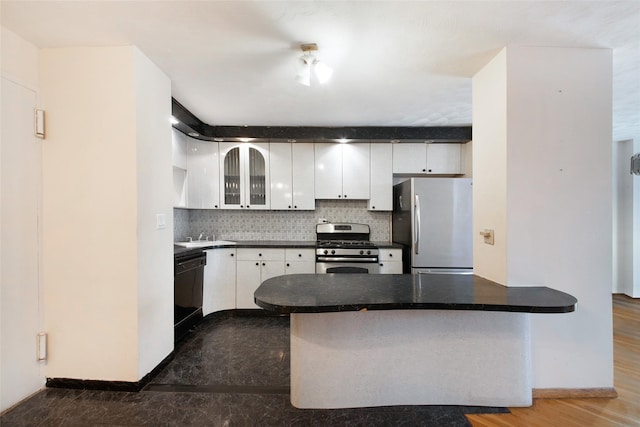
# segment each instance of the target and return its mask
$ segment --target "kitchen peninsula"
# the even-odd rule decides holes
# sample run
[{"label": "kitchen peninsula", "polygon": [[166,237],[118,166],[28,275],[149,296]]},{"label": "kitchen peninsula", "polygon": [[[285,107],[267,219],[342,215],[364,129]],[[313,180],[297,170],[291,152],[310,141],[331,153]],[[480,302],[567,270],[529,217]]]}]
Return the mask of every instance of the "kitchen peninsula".
[{"label": "kitchen peninsula", "polygon": [[264,281],[255,293],[255,303],[266,310],[291,314],[291,403],[298,408],[336,408],[399,405],[426,405],[531,406],[530,313],[568,313],[575,310],[577,300],[571,295],[545,287],[506,287],[474,275],[387,275],[329,274],[280,276]]}]

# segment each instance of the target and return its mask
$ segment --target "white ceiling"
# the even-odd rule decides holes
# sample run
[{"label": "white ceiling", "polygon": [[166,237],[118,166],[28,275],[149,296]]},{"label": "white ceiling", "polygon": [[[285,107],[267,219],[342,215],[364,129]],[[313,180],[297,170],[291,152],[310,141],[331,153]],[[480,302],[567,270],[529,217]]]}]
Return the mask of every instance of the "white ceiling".
[{"label": "white ceiling", "polygon": [[[640,1],[349,1],[55,1],[1,0],[1,24],[40,47],[123,45],[135,44],[171,78],[173,96],[204,122],[212,125],[333,126],[432,126],[471,124],[471,77],[505,45],[519,45],[612,48],[614,61],[613,140],[640,139]],[[336,69],[330,84],[305,87],[294,82],[296,60],[301,54],[300,43],[318,43],[317,57]]]}]

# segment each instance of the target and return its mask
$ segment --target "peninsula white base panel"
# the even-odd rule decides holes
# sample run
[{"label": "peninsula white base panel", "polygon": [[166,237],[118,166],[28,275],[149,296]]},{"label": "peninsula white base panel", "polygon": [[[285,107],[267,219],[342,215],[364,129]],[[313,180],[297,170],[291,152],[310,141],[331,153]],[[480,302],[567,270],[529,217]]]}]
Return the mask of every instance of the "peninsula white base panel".
[{"label": "peninsula white base panel", "polygon": [[435,310],[385,310],[379,311],[291,314],[291,404],[298,408],[316,408],[320,409],[406,405],[530,406],[532,402],[529,313]]}]

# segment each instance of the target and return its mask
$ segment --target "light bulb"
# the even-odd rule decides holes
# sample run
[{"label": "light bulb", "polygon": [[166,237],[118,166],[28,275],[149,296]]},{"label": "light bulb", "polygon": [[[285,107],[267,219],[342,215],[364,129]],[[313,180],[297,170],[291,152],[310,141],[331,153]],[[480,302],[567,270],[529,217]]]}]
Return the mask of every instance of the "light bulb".
[{"label": "light bulb", "polygon": [[333,69],[324,63],[320,61],[316,61],[314,65],[314,71],[320,83],[326,83],[331,77],[333,73]]}]

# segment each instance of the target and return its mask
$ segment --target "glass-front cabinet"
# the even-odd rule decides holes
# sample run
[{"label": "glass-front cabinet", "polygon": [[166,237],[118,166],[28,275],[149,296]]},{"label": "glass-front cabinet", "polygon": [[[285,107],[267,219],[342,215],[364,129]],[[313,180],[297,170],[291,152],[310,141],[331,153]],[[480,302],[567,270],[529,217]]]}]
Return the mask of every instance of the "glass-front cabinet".
[{"label": "glass-front cabinet", "polygon": [[270,209],[269,184],[269,143],[220,143],[220,171],[221,175],[220,186],[220,201],[223,209]]}]

